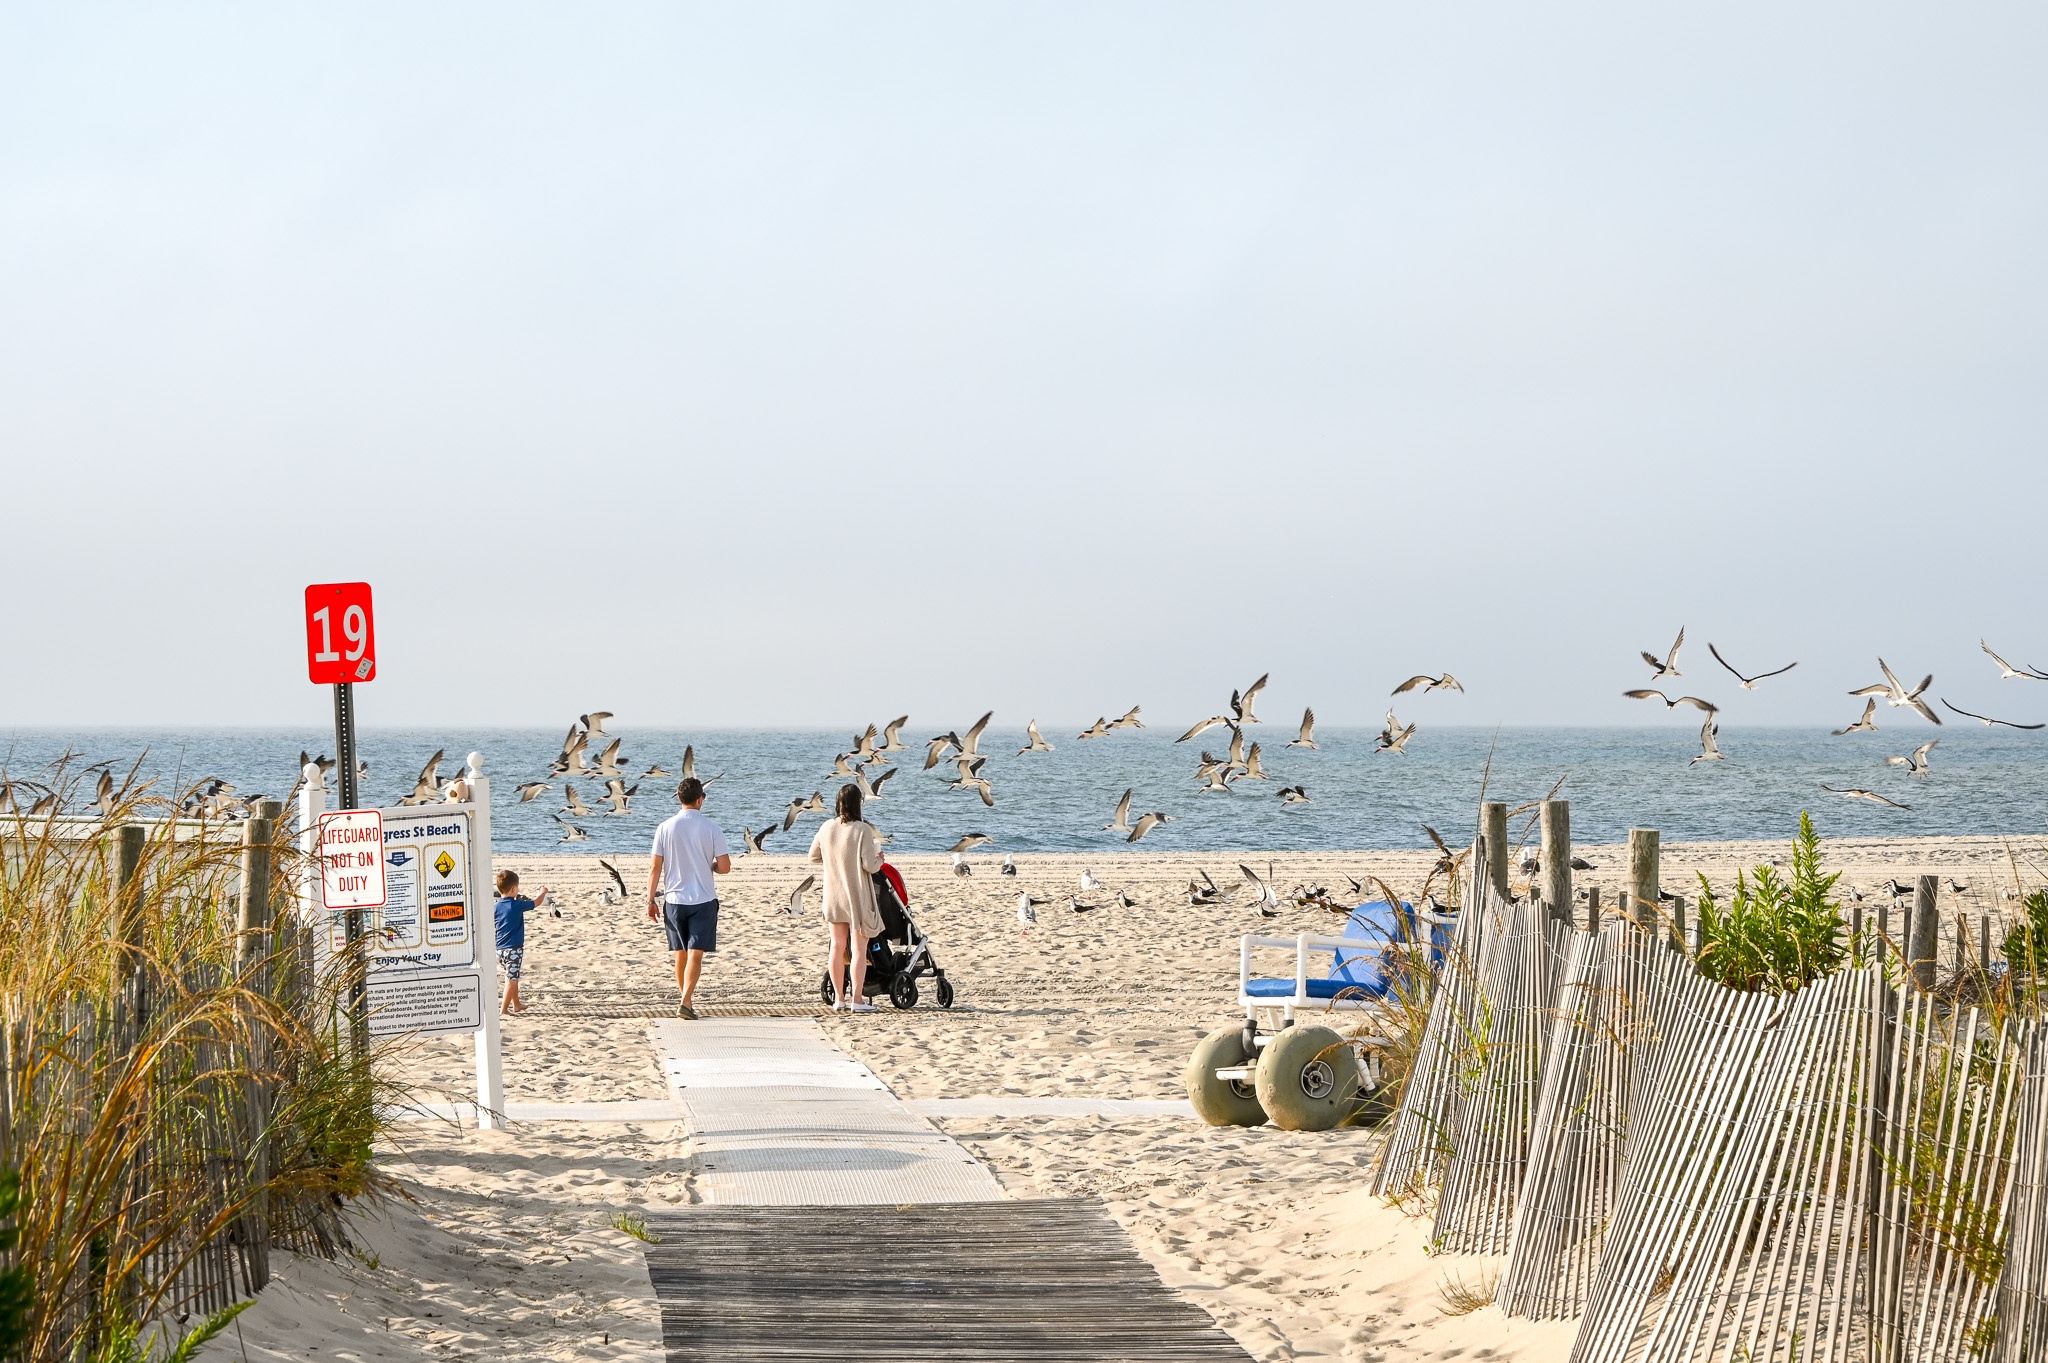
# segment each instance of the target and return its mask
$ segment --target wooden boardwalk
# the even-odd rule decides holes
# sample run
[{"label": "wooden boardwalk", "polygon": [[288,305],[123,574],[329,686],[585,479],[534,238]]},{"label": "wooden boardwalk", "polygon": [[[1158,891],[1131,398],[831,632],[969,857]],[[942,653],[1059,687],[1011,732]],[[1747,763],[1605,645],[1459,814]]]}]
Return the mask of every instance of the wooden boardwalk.
[{"label": "wooden boardwalk", "polygon": [[1198,1307],[1171,1292],[1098,1202],[1078,1199],[885,1206],[703,1206],[648,1216],[650,1228],[663,1238],[647,1252],[669,1363],[874,1356],[900,1363],[950,1363],[955,1360],[1082,1363],[1250,1363],[1250,1356]]}]

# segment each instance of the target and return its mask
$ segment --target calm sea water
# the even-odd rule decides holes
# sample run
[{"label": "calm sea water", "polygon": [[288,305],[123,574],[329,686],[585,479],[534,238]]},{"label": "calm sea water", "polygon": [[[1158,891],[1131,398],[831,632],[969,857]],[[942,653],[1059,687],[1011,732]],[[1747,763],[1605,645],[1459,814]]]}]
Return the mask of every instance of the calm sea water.
[{"label": "calm sea water", "polygon": [[[1340,849],[1420,846],[1426,822],[1454,843],[1469,839],[1481,790],[1514,802],[1537,798],[1563,777],[1577,842],[1614,841],[1630,826],[1659,827],[1667,839],[1786,838],[1801,809],[1812,809],[1825,836],[2040,833],[2048,806],[2048,736],[1895,720],[1881,732],[1832,737],[1824,730],[1727,727],[1721,737],[1728,761],[1688,767],[1697,727],[1610,729],[1436,729],[1420,731],[1405,756],[1373,753],[1374,729],[1324,730],[1318,751],[1283,748],[1293,730],[1269,723],[1253,729],[1273,780],[1241,783],[1233,794],[1199,794],[1192,773],[1200,749],[1224,749],[1228,731],[1213,730],[1184,745],[1157,727],[1086,740],[1048,731],[1055,753],[1018,756],[1022,731],[991,728],[981,740],[998,805],[988,810],[971,792],[946,790],[950,764],[922,773],[923,747],[893,756],[900,771],[868,811],[901,851],[941,851],[969,831],[991,834],[993,852],[1123,850],[1123,836],[1101,831],[1125,787],[1134,787],[1133,815],[1153,809],[1176,816],[1139,845],[1146,850]],[[331,754],[331,730],[106,730],[0,732],[8,774],[27,778],[69,750],[86,761],[138,759],[163,790],[218,776],[247,794],[283,795],[292,783],[300,749]],[[837,731],[641,730],[614,724],[635,776],[653,762],[677,773],[685,743],[694,745],[700,776],[725,775],[711,789],[707,810],[732,832],[777,823],[788,799],[841,785],[828,774],[850,736]],[[562,738],[559,730],[367,730],[360,742],[371,772],[364,799],[388,805],[410,789],[426,756],[445,748],[444,778],[454,776],[468,751],[481,751],[494,782],[496,845],[530,853],[558,848],[561,783],[533,803],[518,803],[513,787],[545,776]],[[655,824],[674,810],[674,777],[646,779],[627,816],[574,818],[590,840],[560,845],[574,852],[645,851]],[[1883,761],[1937,735],[1930,776],[1915,778]],[[1820,784],[1871,788],[1912,807],[1898,811],[1822,792]],[[818,815],[768,839],[770,852],[804,852]],[[1299,782],[1314,802],[1283,809],[1276,792]],[[577,788],[595,811],[600,788],[586,779]],[[924,728],[908,728],[905,742],[929,736]]]}]

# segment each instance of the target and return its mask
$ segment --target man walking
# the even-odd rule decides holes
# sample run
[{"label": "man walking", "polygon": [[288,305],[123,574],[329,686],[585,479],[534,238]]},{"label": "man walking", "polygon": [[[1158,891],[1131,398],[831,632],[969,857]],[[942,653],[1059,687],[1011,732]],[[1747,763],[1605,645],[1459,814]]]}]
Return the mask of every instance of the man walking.
[{"label": "man walking", "polygon": [[693,1001],[705,954],[716,951],[718,904],[715,876],[730,873],[731,861],[727,840],[720,827],[701,812],[706,788],[693,776],[680,782],[676,794],[683,808],[657,828],[653,839],[647,910],[649,918],[664,923],[681,997],[680,1017],[696,1019]]}]

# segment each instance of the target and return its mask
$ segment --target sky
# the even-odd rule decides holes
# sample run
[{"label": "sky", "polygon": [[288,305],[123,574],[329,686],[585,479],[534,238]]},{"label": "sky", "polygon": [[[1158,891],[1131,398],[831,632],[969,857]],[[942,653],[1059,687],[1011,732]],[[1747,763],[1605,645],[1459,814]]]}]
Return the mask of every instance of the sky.
[{"label": "sky", "polygon": [[[1684,685],[1725,702],[1729,723],[1846,724],[1880,656],[1965,707],[2048,720],[2048,685],[2001,681],[1977,644],[2048,666],[2039,570],[2047,417],[2048,85],[2037,78],[2048,11],[2026,5],[1170,4],[13,5],[0,10],[0,472],[12,589],[0,594],[0,726],[317,723],[330,699],[306,680],[302,593],[308,583],[368,580],[376,592],[378,677],[357,696],[364,724],[555,725],[594,707],[646,726],[841,725],[904,712],[1080,723],[1136,705],[1170,724],[1270,671],[1273,712],[1309,703],[1328,724],[1377,723],[1396,680],[1448,668],[1468,693],[1427,700],[1438,723],[1635,724],[1663,716],[1620,696],[1685,625]],[[1705,654],[1708,640],[1746,670],[1801,665],[1745,694]]]}]

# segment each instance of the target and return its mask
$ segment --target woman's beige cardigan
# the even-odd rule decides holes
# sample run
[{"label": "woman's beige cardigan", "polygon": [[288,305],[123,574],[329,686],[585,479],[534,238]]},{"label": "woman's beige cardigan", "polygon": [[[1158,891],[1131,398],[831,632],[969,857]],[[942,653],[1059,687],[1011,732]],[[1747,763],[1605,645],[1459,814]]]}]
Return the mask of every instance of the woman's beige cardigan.
[{"label": "woman's beige cardigan", "polygon": [[849,824],[834,815],[818,830],[810,849],[810,860],[822,864],[823,898],[824,921],[853,923],[865,937],[872,938],[884,931],[870,877],[880,869],[882,862],[875,828],[864,821]]}]

